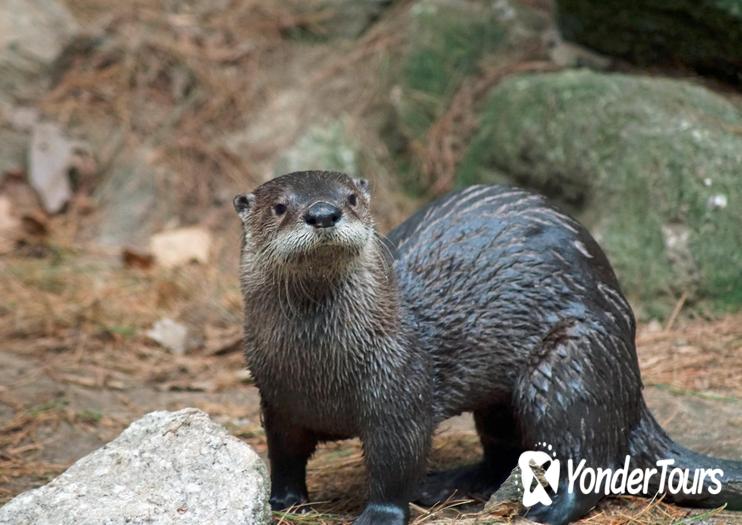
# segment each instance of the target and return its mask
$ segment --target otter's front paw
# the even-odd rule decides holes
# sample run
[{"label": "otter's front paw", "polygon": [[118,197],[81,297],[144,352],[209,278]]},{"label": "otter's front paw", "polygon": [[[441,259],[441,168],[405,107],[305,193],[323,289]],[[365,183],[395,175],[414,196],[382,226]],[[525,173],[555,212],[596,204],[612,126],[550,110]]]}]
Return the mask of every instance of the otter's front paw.
[{"label": "otter's front paw", "polygon": [[310,510],[308,505],[306,505],[308,499],[306,495],[292,490],[287,490],[271,494],[270,500],[271,510],[286,510],[295,506],[301,506],[296,509],[293,509],[293,512],[300,513],[308,512]]},{"label": "otter's front paw", "polygon": [[399,505],[391,503],[369,503],[360,516],[354,523],[354,525],[405,525],[408,523],[409,513],[407,506],[403,507]]}]

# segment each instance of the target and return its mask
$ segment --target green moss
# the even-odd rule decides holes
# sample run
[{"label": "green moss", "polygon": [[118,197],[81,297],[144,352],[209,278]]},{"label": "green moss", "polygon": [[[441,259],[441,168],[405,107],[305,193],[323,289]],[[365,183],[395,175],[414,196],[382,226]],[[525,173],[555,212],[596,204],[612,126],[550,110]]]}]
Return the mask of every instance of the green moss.
[{"label": "green moss", "polygon": [[119,335],[126,338],[130,338],[136,335],[137,331],[136,327],[128,325],[107,325],[103,328],[106,333],[115,335]]},{"label": "green moss", "polygon": [[82,423],[95,424],[99,423],[104,415],[98,410],[90,409],[86,409],[77,413],[76,419]]},{"label": "green moss", "polygon": [[427,187],[421,181],[415,144],[423,139],[433,123],[447,110],[453,96],[466,79],[476,75],[483,59],[509,47],[513,31],[522,27],[521,19],[505,21],[492,5],[472,2],[458,2],[454,0],[419,0],[410,7],[407,33],[408,45],[406,51],[392,66],[399,91],[384,136],[396,164],[396,172],[403,187],[409,194],[418,196],[426,193]]},{"label": "green moss", "polygon": [[508,79],[492,91],[480,120],[481,125],[458,171],[458,182],[463,185],[481,181],[500,182],[506,173],[510,181],[549,194],[589,226],[608,254],[626,291],[644,305],[647,314],[660,316],[668,311],[683,291],[690,293],[691,301],[706,300],[718,307],[728,309],[742,307],[742,185],[738,180],[742,163],[742,115],[732,103],[700,87],[678,81],[569,71]]},{"label": "green moss", "polygon": [[420,1],[412,9],[412,22],[410,50],[405,58],[402,70],[402,81],[405,92],[405,99],[402,111],[402,124],[407,135],[414,137],[421,136],[446,107],[448,102],[463,78],[475,72],[478,64],[483,55],[497,47],[504,39],[505,31],[493,12],[476,5],[463,3]]},{"label": "green moss", "polygon": [[64,409],[69,403],[69,401],[63,397],[59,397],[31,407],[28,411],[31,416],[36,417],[48,412],[60,411]]}]

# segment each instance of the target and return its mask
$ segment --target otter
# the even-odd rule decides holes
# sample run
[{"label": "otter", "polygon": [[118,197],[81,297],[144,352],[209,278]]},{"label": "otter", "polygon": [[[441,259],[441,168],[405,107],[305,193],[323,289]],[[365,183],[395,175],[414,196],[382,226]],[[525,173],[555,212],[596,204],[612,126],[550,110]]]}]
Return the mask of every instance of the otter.
[{"label": "otter", "polygon": [[[410,500],[432,504],[454,493],[486,498],[509,476],[521,453],[544,441],[552,445],[554,458],[583,460],[591,467],[618,468],[629,454],[633,467],[654,467],[657,459],[672,459],[681,468],[722,468],[722,491],[716,495],[707,489],[696,495],[668,495],[668,500],[691,505],[742,508],[742,463],[696,455],[671,441],[645,406],[635,344],[635,319],[606,256],[584,227],[537,194],[510,187],[477,185],[449,194],[421,209],[384,238],[374,229],[368,182],[335,172],[309,171],[282,175],[233,200],[242,223],[241,284],[245,310],[244,341],[247,363],[259,390],[271,472],[271,507],[279,510],[307,502],[306,463],[320,441],[360,437],[368,476],[368,500],[356,524],[396,525],[408,523]],[[464,412],[472,412],[483,451],[481,462],[424,477],[432,433],[441,421]],[[549,505],[538,503],[528,510],[527,518],[551,524],[567,523],[586,514],[603,495],[568,491],[563,475]]]}]

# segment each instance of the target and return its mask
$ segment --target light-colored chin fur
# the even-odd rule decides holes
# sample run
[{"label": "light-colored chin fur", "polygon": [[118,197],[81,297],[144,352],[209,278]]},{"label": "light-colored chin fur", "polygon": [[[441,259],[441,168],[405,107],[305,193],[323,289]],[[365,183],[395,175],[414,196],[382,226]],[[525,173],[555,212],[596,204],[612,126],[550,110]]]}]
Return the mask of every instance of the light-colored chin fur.
[{"label": "light-colored chin fur", "polygon": [[323,232],[303,225],[282,231],[262,248],[256,248],[247,234],[245,249],[251,253],[246,254],[256,265],[283,273],[300,272],[305,274],[317,272],[322,273],[332,273],[341,272],[354,266],[353,261],[363,259],[372,248],[374,241],[374,228],[357,221],[342,220],[331,231]]}]

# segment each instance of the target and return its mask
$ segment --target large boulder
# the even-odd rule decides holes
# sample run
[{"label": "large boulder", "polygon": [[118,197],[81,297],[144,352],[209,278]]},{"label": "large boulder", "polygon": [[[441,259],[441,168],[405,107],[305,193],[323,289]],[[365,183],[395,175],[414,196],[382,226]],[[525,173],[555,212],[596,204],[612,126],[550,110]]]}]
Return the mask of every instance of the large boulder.
[{"label": "large boulder", "polygon": [[150,523],[164,524],[227,525],[263,524],[269,522],[271,515],[268,503],[269,483],[265,466],[257,454],[248,446],[211,421],[205,413],[195,409],[184,409],[177,412],[153,412],[136,421],[112,442],[78,461],[60,476],[44,486],[21,494],[0,509],[0,525],[74,525]]},{"label": "large boulder", "polygon": [[593,48],[603,53],[621,57],[643,65],[652,64],[684,64],[703,73],[711,73],[737,83],[742,83],[742,0],[647,0],[639,2],[628,2],[621,0],[557,0],[558,23],[565,38]]},{"label": "large boulder", "polygon": [[742,304],[742,219],[740,171],[742,164],[742,116],[735,104],[703,88],[681,81],[593,73],[586,70],[511,77],[492,90],[480,119],[480,127],[458,169],[458,183],[495,182],[513,183],[541,191],[557,200],[588,225],[607,252],[626,291],[646,308],[644,315],[665,316],[684,291],[690,301],[706,299],[718,306],[738,309]]},{"label": "large boulder", "polygon": [[78,30],[78,25],[63,3],[54,0],[0,0],[0,97],[11,96],[26,100],[38,95],[43,84],[39,80]]}]

